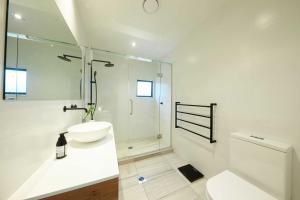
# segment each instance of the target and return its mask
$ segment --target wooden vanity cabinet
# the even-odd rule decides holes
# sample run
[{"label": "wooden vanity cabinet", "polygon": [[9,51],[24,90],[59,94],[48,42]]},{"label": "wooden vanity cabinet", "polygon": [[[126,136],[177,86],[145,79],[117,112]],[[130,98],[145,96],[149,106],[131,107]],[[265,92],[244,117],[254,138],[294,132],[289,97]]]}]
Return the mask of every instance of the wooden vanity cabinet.
[{"label": "wooden vanity cabinet", "polygon": [[118,186],[119,182],[118,178],[117,178],[99,183],[85,187],[77,189],[67,192],[59,194],[49,197],[42,199],[45,200],[118,200]]}]

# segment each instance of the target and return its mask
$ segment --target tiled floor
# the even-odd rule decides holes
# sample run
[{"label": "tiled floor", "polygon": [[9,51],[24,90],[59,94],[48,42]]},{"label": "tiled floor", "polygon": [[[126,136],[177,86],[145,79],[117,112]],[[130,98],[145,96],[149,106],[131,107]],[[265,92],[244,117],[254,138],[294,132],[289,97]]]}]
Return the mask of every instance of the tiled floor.
[{"label": "tiled floor", "polygon": [[[180,166],[187,164],[186,162],[177,157],[174,153],[164,155],[158,156],[119,166],[120,172],[119,200],[159,200],[157,199],[165,200],[205,200],[204,196],[206,178],[191,183],[176,169]],[[142,183],[138,183],[138,177],[144,176],[146,181]]]}]

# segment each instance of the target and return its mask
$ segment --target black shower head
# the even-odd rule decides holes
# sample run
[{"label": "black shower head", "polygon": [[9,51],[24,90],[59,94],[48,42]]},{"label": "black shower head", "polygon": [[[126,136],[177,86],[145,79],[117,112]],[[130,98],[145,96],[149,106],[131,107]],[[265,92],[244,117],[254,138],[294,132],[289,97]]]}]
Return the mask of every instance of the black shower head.
[{"label": "black shower head", "polygon": [[71,62],[71,59],[68,58],[64,56],[56,56],[59,58],[65,61],[70,62]]},{"label": "black shower head", "polygon": [[114,64],[113,64],[109,62],[110,63],[107,63],[103,66],[108,67],[114,67]]}]

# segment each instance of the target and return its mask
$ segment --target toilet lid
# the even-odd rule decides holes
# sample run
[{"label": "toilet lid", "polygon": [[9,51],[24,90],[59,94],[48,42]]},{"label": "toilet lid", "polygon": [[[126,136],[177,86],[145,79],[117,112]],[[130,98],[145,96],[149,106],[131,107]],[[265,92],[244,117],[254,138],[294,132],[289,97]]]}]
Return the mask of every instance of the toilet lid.
[{"label": "toilet lid", "polygon": [[207,192],[208,194],[212,200],[277,200],[276,198],[258,188],[258,187],[248,182],[231,172],[227,170],[211,178],[207,181]]}]

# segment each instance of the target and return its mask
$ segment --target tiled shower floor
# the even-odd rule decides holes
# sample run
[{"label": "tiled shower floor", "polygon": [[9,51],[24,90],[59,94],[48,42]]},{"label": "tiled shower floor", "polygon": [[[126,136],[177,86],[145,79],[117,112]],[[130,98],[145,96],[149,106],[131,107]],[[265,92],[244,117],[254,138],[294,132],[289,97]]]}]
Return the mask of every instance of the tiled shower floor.
[{"label": "tiled shower floor", "polygon": [[[205,177],[191,184],[177,169],[177,168],[188,163],[179,158],[173,153],[162,155],[146,159],[119,166],[120,172],[119,200],[156,200],[160,199],[165,200],[205,200],[204,195],[206,181]],[[147,180],[143,183],[138,183],[138,177],[142,176]]]},{"label": "tiled shower floor", "polygon": [[[117,150],[118,159],[123,159],[129,156],[134,156],[139,155],[150,152],[158,150],[160,146],[159,145],[159,139],[147,138],[146,139],[134,140],[129,143],[127,142],[119,142],[116,144]],[[132,149],[128,149],[129,146],[133,147]]]}]

